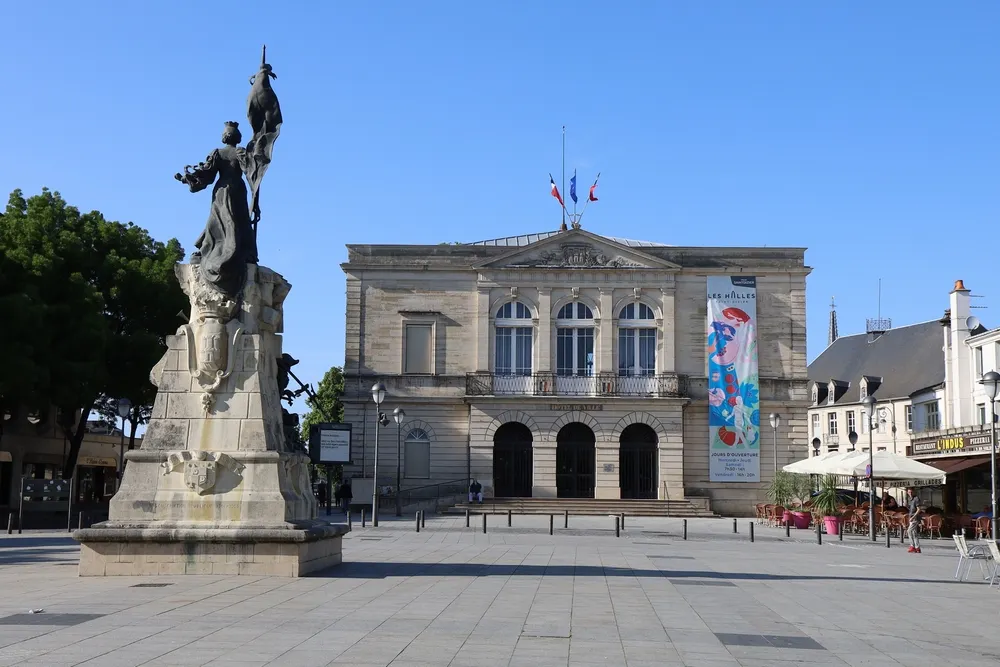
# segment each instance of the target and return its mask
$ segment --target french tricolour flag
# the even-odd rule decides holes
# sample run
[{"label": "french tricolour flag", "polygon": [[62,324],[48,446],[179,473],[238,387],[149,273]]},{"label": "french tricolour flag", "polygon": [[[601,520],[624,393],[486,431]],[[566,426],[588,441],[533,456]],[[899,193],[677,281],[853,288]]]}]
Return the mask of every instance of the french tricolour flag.
[{"label": "french tricolour flag", "polygon": [[551,174],[550,175],[551,193],[553,197],[557,199],[561,206],[564,206],[564,202],[562,197],[554,180]]}]

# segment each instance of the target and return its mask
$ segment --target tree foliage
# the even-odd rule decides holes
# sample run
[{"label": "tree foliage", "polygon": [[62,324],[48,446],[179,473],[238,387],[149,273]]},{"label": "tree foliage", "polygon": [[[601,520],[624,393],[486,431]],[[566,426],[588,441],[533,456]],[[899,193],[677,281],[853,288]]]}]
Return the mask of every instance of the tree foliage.
[{"label": "tree foliage", "polygon": [[302,439],[308,443],[310,430],[312,425],[330,421],[342,423],[344,415],[344,407],[342,400],[344,389],[344,380],[342,367],[334,366],[328,370],[315,391],[318,402],[308,401],[312,410],[305,415],[302,421]]},{"label": "tree foliage", "polygon": [[133,224],[108,221],[97,211],[83,213],[66,203],[58,193],[45,190],[25,200],[20,190],[13,191],[0,221],[0,310],[11,315],[10,324],[0,328],[0,402],[43,409],[53,405],[69,413],[81,413],[75,424],[63,424],[70,444],[64,476],[72,475],[90,412],[97,406],[114,412],[116,398],[125,396],[133,402],[132,429],[147,416],[156,391],[148,380],[149,371],[162,354],[165,336],[177,329],[177,314],[187,303],[173,272],[185,253],[176,238],[164,243],[155,241],[146,230]]}]

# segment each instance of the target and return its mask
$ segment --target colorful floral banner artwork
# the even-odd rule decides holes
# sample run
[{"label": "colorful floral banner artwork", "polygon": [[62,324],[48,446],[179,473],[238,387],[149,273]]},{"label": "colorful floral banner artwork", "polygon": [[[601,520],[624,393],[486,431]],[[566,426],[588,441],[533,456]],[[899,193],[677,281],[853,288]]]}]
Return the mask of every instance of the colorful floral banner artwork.
[{"label": "colorful floral banner artwork", "polygon": [[707,280],[708,306],[707,329],[707,359],[708,367],[710,480],[714,482],[760,482],[759,446],[760,431],[759,378],[757,344],[756,278],[744,276],[709,276]]}]

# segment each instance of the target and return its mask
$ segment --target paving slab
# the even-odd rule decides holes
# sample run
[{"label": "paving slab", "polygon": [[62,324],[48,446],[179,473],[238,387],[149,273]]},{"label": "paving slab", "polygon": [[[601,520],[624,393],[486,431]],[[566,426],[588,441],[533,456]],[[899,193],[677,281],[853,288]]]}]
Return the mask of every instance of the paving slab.
[{"label": "paving slab", "polygon": [[755,526],[755,542],[749,542],[748,520],[740,520],[734,535],[731,520],[688,519],[686,541],[682,519],[631,517],[617,539],[612,517],[572,517],[572,528],[548,535],[548,516],[517,516],[511,529],[500,515],[488,518],[485,536],[480,521],[465,529],[463,516],[430,517],[419,535],[410,520],[381,519],[379,528],[356,528],[344,541],[344,565],[301,579],[225,576],[77,578],[75,564],[80,549],[62,532],[0,537],[0,667],[332,667],[506,667],[589,666],[783,667],[794,665],[863,665],[867,667],[955,664],[972,667],[1000,664],[994,620],[1000,610],[1000,589],[988,587],[975,567],[967,582],[954,580],[957,557],[951,540],[925,540],[923,554],[909,554],[897,541],[872,543],[862,536],[816,540],[816,533]]}]

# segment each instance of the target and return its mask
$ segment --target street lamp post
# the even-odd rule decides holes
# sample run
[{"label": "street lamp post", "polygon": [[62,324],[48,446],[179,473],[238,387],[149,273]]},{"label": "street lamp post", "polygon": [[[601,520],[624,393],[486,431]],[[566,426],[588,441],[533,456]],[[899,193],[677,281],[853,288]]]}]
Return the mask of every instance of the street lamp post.
[{"label": "street lamp post", "polygon": [[773,433],[773,445],[774,467],[775,475],[778,469],[777,464],[777,430],[780,425],[781,417],[779,413],[773,412],[769,416],[770,423]]},{"label": "street lamp post", "polygon": [[866,407],[867,411],[866,415],[867,427],[869,434],[869,461],[868,470],[869,502],[869,536],[873,543],[876,539],[874,515],[874,488],[873,481],[874,477],[873,458],[874,451],[873,440],[873,431],[878,419],[874,409],[877,401],[874,396],[868,394],[862,402]]},{"label": "street lamp post", "polygon": [[1000,374],[996,371],[989,371],[983,375],[981,382],[991,406],[990,414],[991,438],[991,538],[997,541],[998,535],[997,466],[996,462],[997,450],[996,412],[996,401],[1000,384]]},{"label": "street lamp post", "polygon": [[386,425],[388,422],[381,410],[381,405],[385,399],[387,393],[385,386],[381,381],[372,386],[371,393],[376,406],[376,417],[374,451],[373,489],[372,492],[372,523],[373,527],[378,527],[378,508],[379,490],[377,473],[379,456],[378,457],[379,429],[380,425]]},{"label": "street lamp post", "polygon": [[393,417],[397,425],[396,472],[396,516],[400,518],[402,514],[401,493],[401,424],[405,416],[405,412],[402,408],[396,407],[393,412]]},{"label": "street lamp post", "polygon": [[124,439],[125,423],[126,417],[130,414],[132,405],[129,399],[125,398],[120,398],[117,403],[117,414],[121,417],[122,421],[120,444],[118,473],[119,487],[123,476],[124,466]]}]

